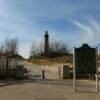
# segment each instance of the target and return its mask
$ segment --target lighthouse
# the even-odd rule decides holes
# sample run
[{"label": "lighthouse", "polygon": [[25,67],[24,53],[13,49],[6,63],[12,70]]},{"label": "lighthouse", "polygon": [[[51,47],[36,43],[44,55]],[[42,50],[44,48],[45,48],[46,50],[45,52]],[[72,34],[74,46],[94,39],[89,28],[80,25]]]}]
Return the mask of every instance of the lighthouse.
[{"label": "lighthouse", "polygon": [[49,36],[48,31],[45,31],[44,40],[44,52],[45,56],[48,56],[49,52]]}]

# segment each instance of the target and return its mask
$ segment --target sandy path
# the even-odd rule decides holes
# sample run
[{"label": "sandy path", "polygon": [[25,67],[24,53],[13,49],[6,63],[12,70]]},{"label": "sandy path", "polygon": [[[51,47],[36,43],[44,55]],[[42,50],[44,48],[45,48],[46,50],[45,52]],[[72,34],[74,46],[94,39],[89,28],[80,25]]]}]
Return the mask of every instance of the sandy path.
[{"label": "sandy path", "polygon": [[42,70],[45,70],[45,75],[46,79],[58,79],[59,78],[58,73],[58,68],[56,67],[45,66],[33,64],[28,64],[30,63],[25,62],[25,64],[24,64],[27,69],[30,70],[31,74],[34,75],[41,75],[42,77]]}]

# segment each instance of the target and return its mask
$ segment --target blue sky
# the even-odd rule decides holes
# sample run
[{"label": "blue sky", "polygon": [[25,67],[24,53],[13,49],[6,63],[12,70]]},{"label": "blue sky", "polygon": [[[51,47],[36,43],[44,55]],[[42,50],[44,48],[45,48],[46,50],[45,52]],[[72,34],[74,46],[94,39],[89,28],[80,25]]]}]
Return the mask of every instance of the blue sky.
[{"label": "blue sky", "polygon": [[45,30],[48,30],[50,35],[50,38],[61,40],[65,42],[71,48],[74,46],[78,46],[82,44],[83,43],[88,43],[91,45],[95,45],[100,43],[100,0],[0,0],[0,44],[4,41],[5,37],[11,37],[9,38],[16,37],[17,37],[20,43],[19,49],[19,53],[25,57],[27,57],[29,56],[30,48],[32,41],[37,41],[37,42],[42,40]]}]

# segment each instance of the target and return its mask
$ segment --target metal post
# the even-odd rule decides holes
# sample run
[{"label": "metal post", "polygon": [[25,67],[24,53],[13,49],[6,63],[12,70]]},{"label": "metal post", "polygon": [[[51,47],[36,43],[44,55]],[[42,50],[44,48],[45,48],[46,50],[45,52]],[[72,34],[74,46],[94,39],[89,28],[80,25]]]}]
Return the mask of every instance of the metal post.
[{"label": "metal post", "polygon": [[75,64],[75,49],[74,47],[73,58],[73,92],[76,92],[76,77]]},{"label": "metal post", "polygon": [[45,70],[42,70],[42,79],[45,79]]}]

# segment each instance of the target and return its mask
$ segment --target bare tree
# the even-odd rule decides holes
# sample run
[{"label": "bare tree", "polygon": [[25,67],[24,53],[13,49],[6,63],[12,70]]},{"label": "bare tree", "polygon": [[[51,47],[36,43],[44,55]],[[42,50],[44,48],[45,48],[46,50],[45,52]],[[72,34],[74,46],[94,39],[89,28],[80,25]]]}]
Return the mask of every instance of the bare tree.
[{"label": "bare tree", "polygon": [[[59,41],[53,40],[49,42],[49,47],[50,45],[49,50],[49,56],[56,56],[63,55],[69,53],[69,51],[68,46],[61,41]],[[33,42],[31,47],[30,50],[30,54],[31,58],[33,56],[40,56],[41,54],[41,57],[44,53],[44,49],[43,51],[44,45],[43,40],[38,43],[34,42]]]},{"label": "bare tree", "polygon": [[38,52],[38,50],[37,46],[35,42],[33,42],[31,47],[30,50],[30,56],[36,56]]},{"label": "bare tree", "polygon": [[14,54],[18,54],[18,41],[15,37],[15,40],[14,38],[10,40],[9,43],[9,50],[10,48],[9,52],[11,52],[14,56]]},{"label": "bare tree", "polygon": [[31,46],[30,51],[30,56],[38,56],[43,54],[43,40],[41,40],[41,41],[37,43],[34,41]]},{"label": "bare tree", "polygon": [[14,38],[10,39],[6,38],[4,42],[0,47],[0,53],[13,54],[13,55],[18,53],[18,42],[17,38]]},{"label": "bare tree", "polygon": [[51,52],[62,53],[68,53],[69,51],[69,50],[66,44],[61,41],[53,41],[51,42],[50,43],[50,52],[53,53]]},{"label": "bare tree", "polygon": [[0,53],[4,53],[4,46],[3,43],[0,47]]},{"label": "bare tree", "polygon": [[12,67],[10,66],[9,65],[10,61],[9,63],[9,57],[10,59],[12,55],[13,56],[17,54],[18,54],[18,40],[15,38],[10,39],[6,38],[4,42],[0,47],[0,52],[1,54],[5,54],[6,56],[6,60],[5,67],[6,69],[5,70],[8,76],[9,72],[9,69]]}]

